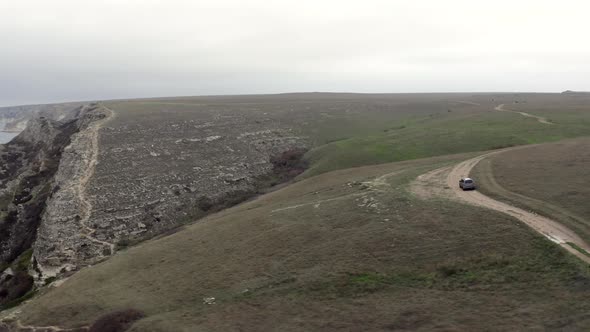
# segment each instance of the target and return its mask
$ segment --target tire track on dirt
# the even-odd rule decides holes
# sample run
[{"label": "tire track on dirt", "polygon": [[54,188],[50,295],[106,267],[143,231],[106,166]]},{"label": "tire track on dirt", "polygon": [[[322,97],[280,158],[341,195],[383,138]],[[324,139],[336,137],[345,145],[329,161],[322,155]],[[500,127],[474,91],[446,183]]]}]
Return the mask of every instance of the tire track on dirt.
[{"label": "tire track on dirt", "polygon": [[300,207],[309,206],[313,205],[316,209],[317,208],[321,205],[320,204],[349,198],[362,195],[364,193],[354,193],[350,194],[327,199],[321,200],[313,201],[306,203],[299,204],[271,210],[271,213],[281,212],[282,211],[300,208]]},{"label": "tire track on dirt", "polygon": [[523,116],[537,119],[537,121],[543,124],[551,125],[555,124],[551,122],[546,119],[546,118],[534,115],[529,113],[518,111],[511,110],[507,109],[504,108],[505,104],[501,104],[496,107],[495,108],[496,111],[509,112],[515,113],[519,114]]},{"label": "tire track on dirt", "polygon": [[459,101],[454,101],[454,103],[458,103],[468,105],[477,106],[481,106],[481,104],[476,102],[469,101],[457,100]]},{"label": "tire track on dirt", "polygon": [[14,325],[9,328],[17,329],[14,331],[39,332],[75,332],[88,331],[91,327],[68,328],[61,328],[57,326],[33,326],[23,325],[20,321],[16,321]]},{"label": "tire track on dirt", "polygon": [[[344,199],[362,196],[366,196],[368,194],[365,192],[355,192],[352,193],[335,197],[303,203],[271,210],[271,213],[274,213],[282,211],[289,210],[312,205],[317,209],[323,203],[325,203]],[[377,192],[387,192],[387,190],[382,187],[390,187],[386,180],[389,178],[402,172],[402,170],[398,170],[396,171],[384,174],[370,181],[363,182],[362,184],[372,191]]]},{"label": "tire track on dirt", "polygon": [[[511,150],[526,148],[526,145],[513,148],[505,149],[484,154],[461,162],[451,167],[445,167],[433,170],[420,176],[410,185],[410,189],[418,196],[426,199],[436,196],[455,199],[473,205],[487,208],[502,212],[518,219],[533,229],[589,264],[590,257],[575,249],[572,244],[590,253],[590,246],[586,243],[573,231],[556,221],[491,198],[478,191],[464,191],[459,188],[458,184],[461,177],[467,177],[474,166],[484,159],[492,155]],[[434,190],[427,190],[432,186],[436,186]]]}]

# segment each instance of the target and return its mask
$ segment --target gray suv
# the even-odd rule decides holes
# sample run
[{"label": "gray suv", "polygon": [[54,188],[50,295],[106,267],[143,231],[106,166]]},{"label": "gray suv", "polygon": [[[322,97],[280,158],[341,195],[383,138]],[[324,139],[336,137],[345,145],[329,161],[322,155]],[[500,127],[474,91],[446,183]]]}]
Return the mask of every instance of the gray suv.
[{"label": "gray suv", "polygon": [[464,190],[471,190],[476,189],[475,183],[473,179],[469,178],[461,178],[459,182],[459,187]]}]

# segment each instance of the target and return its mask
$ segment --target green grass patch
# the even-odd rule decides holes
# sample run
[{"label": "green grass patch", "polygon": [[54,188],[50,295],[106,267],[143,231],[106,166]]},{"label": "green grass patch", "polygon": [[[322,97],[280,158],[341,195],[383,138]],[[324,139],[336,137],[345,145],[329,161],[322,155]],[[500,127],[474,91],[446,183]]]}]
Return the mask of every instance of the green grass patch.
[{"label": "green grass patch", "polygon": [[356,297],[375,292],[408,288],[414,288],[453,291],[472,291],[512,289],[519,289],[537,285],[541,287],[549,287],[548,280],[577,281],[584,280],[590,284],[590,273],[580,271],[580,265],[561,249],[546,239],[536,238],[533,243],[535,256],[517,257],[491,255],[456,261],[450,260],[433,267],[421,270],[405,271],[351,273],[341,276],[335,276],[328,280],[314,282],[304,285],[294,284],[289,294],[300,296],[308,296],[332,298],[339,297]]},{"label": "green grass patch", "polygon": [[362,293],[376,291],[386,286],[415,287],[430,287],[434,283],[435,275],[431,273],[428,274],[416,272],[407,272],[403,273],[388,274],[370,273],[359,274],[347,276],[346,285],[351,287],[354,293]]},{"label": "green grass patch", "polygon": [[493,112],[463,114],[447,113],[435,117],[429,116],[407,120],[395,130],[374,131],[320,146],[310,151],[306,156],[311,161],[311,166],[304,176],[311,176],[337,169],[443,155],[497,149],[519,145],[558,141],[567,138],[585,136],[590,133],[590,122],[586,121],[590,116],[587,112],[576,112],[579,122],[570,121],[563,124],[549,126],[513,113]]},{"label": "green grass patch", "polygon": [[45,281],[45,285],[49,285],[50,284],[56,280],[57,280],[57,278],[53,276],[48,278]]}]

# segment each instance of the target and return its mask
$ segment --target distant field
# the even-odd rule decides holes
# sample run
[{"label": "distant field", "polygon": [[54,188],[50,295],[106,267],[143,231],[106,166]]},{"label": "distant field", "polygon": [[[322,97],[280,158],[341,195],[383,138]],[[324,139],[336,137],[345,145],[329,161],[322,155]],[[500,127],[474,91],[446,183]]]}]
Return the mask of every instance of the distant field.
[{"label": "distant field", "polygon": [[[308,154],[313,166],[305,175],[309,176],[336,169],[379,163],[412,159],[463,152],[488,150],[516,145],[556,141],[560,139],[590,135],[590,98],[571,97],[566,95],[551,95],[528,94],[524,95],[486,95],[469,98],[465,98],[481,105],[448,102],[443,108],[444,102],[439,102],[439,108],[432,106],[430,115],[409,115],[404,119],[389,123],[383,122],[384,129],[364,135],[357,135],[353,137],[317,147]],[[556,125],[540,124],[536,119],[524,117],[515,113],[494,111],[495,106],[507,102],[507,107],[547,117]],[[405,105],[408,112],[419,105]]]},{"label": "distant field", "polygon": [[[56,288],[24,305],[21,317],[25,324],[81,326],[112,310],[135,307],[148,316],[134,324],[133,331],[324,330],[488,330],[587,330],[590,326],[590,272],[588,267],[524,225],[502,214],[443,200],[423,201],[408,193],[407,184],[420,173],[470,157],[459,155],[337,171],[309,179],[211,216],[172,235],[144,243],[119,253],[106,262],[81,271]],[[204,298],[215,297],[214,304],[204,304]]]},{"label": "distant field", "polygon": [[[479,151],[515,145],[556,141],[561,139],[590,135],[590,95],[549,94],[347,94],[303,93],[299,94],[236,96],[186,97],[116,101],[108,103],[114,108],[123,111],[124,121],[135,121],[134,117],[155,117],[167,114],[185,119],[198,118],[201,112],[257,117],[264,121],[265,117],[278,126],[285,126],[308,138],[311,150],[307,155],[312,167],[302,176],[306,177],[337,169],[465,152]],[[507,108],[544,116],[556,124],[549,126],[515,113],[494,111],[499,104],[505,104]]]},{"label": "distant field", "polygon": [[556,219],[574,230],[588,242],[590,242],[590,206],[588,202],[590,195],[590,138],[582,138],[550,144],[545,144],[499,154],[481,162],[475,169],[474,175],[480,183],[480,190],[499,199],[510,201]]}]

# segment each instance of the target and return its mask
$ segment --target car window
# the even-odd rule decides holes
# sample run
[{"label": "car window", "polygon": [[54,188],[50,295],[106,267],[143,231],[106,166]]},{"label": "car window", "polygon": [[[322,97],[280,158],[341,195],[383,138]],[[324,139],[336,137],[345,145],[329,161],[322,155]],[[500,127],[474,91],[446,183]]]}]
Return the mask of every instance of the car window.
[{"label": "car window", "polygon": [[465,183],[473,183],[473,181],[471,180],[466,180]]}]

